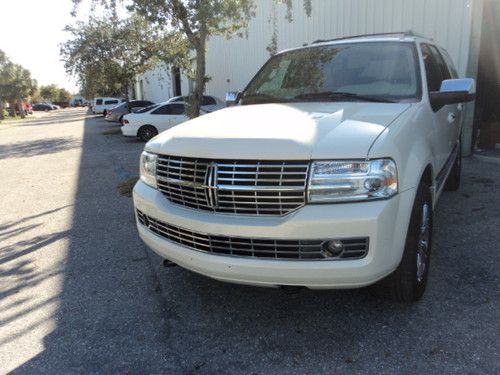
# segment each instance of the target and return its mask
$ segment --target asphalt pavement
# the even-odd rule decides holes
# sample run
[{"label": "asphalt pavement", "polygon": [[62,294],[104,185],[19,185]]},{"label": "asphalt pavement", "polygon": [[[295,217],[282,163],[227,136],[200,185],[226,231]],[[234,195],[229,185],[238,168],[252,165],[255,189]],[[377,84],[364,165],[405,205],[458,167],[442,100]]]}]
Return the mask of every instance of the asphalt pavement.
[{"label": "asphalt pavement", "polygon": [[404,373],[485,374],[500,373],[499,351],[500,165],[473,158],[464,158],[463,185],[458,192],[444,193],[438,205],[435,219],[433,256],[427,293],[419,303],[406,305],[375,298],[366,290],[328,291],[294,291],[248,287],[221,283],[176,267],[164,269],[159,258],[143,245],[136,233],[131,199],[120,195],[117,189],[119,183],[138,175],[138,157],[144,145],[138,141],[120,136],[117,125],[108,124],[100,117],[87,115],[84,109],[69,109],[50,113],[24,123],[0,125],[0,373],[29,374],[117,373],[228,374],[317,374],[321,373],[398,374]]}]

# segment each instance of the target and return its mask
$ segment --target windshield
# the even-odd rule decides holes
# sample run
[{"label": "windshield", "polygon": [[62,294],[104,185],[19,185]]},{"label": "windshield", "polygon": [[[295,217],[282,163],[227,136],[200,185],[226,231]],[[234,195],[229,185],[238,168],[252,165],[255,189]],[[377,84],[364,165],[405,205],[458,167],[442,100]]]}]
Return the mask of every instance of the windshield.
[{"label": "windshield", "polygon": [[159,106],[157,105],[159,104],[155,104],[148,106],[144,108],[134,112],[135,113],[145,113],[150,111]]},{"label": "windshield", "polygon": [[405,99],[418,100],[421,94],[416,51],[413,43],[393,42],[371,42],[363,43],[340,44],[329,46],[320,46],[294,50],[274,56],[266,63],[249,84],[242,97],[243,104],[250,104],[254,102],[267,102],[349,100],[397,101]]}]

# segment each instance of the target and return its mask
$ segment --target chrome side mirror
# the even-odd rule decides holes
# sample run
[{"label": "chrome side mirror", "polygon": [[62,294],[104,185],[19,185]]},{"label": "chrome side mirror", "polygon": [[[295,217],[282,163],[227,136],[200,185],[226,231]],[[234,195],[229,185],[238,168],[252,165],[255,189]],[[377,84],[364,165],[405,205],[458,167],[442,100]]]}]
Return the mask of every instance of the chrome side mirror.
[{"label": "chrome side mirror", "polygon": [[238,102],[241,96],[241,92],[235,91],[230,91],[232,92],[227,92],[226,95],[225,102],[227,107],[236,105]]},{"label": "chrome side mirror", "polygon": [[476,90],[475,85],[475,79],[466,78],[464,79],[451,79],[443,81],[440,88],[440,92],[462,92],[470,94],[475,94]]},{"label": "chrome side mirror", "polygon": [[476,95],[475,88],[475,83],[474,79],[466,78],[468,79],[454,79],[444,80],[441,85],[440,91],[434,91],[429,93],[429,97],[432,109],[437,111],[446,105],[455,104],[473,101]]}]

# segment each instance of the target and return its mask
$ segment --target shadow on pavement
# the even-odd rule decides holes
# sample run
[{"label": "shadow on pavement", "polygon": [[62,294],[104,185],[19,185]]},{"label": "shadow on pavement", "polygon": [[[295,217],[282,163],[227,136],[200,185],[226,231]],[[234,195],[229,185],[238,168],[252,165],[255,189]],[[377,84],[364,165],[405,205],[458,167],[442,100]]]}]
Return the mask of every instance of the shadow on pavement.
[{"label": "shadow on pavement", "polygon": [[[8,122],[4,125],[13,125],[25,127],[34,126],[57,124],[64,123],[68,123],[80,121],[85,117],[89,115],[89,111],[84,112],[80,109],[64,109],[51,112],[45,113],[41,115],[35,113],[35,116],[40,116],[37,118],[33,118],[19,119],[15,122],[11,123]],[[0,125],[0,131],[2,128]]]},{"label": "shadow on pavement", "polygon": [[[25,244],[24,252],[34,251],[40,246],[61,236],[67,236],[67,256],[60,269],[51,271],[63,274],[63,285],[57,299],[58,307],[52,319],[56,324],[55,329],[44,338],[44,350],[35,357],[16,369],[13,373],[61,373],[142,372],[168,368],[164,348],[168,330],[165,324],[162,301],[158,292],[158,283],[154,278],[143,247],[136,235],[131,199],[119,196],[117,186],[122,178],[115,170],[134,168],[134,174],[138,166],[137,160],[142,147],[131,148],[129,144],[118,150],[109,147],[118,139],[100,135],[102,123],[89,116],[85,123],[80,165],[77,171],[78,181],[71,228],[67,233],[56,233],[50,238],[33,238],[33,245]],[[25,284],[41,282],[47,275],[32,273],[32,266],[25,264],[21,269],[8,271],[26,274]],[[22,220],[18,223],[7,223],[4,227],[5,232],[27,224]],[[5,258],[9,257],[9,249],[5,249]],[[131,160],[129,164],[122,156]],[[14,289],[4,293],[15,293]],[[45,323],[40,321],[36,325]]]},{"label": "shadow on pavement", "polygon": [[80,147],[80,143],[78,139],[67,137],[60,137],[58,138],[51,138],[34,141],[30,141],[19,143],[3,145],[0,145],[0,159],[13,158],[23,158],[47,154],[51,154],[75,148]]}]

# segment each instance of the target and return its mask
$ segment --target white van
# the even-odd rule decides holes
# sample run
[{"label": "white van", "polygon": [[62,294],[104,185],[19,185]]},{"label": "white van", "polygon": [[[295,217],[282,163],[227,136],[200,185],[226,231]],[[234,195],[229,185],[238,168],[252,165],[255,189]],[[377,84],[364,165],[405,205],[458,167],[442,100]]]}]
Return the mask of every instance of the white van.
[{"label": "white van", "polygon": [[116,98],[112,97],[97,97],[93,99],[92,112],[95,114],[102,114],[106,117],[107,110],[111,109],[120,104],[120,103],[125,101],[125,99]]}]

